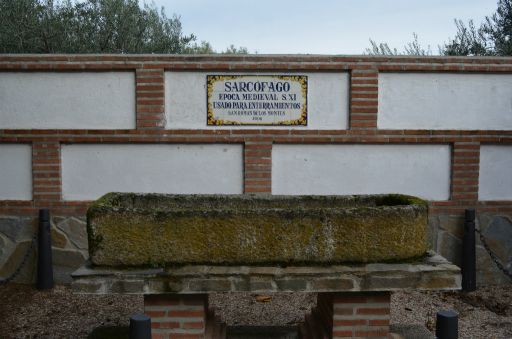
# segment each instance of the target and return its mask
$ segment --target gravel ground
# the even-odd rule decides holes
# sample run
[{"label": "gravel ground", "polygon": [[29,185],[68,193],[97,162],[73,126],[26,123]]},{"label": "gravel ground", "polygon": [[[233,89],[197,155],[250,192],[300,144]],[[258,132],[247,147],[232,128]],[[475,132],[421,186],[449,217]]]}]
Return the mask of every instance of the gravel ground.
[{"label": "gravel ground", "polygon": [[[10,284],[6,286],[0,286],[0,338],[86,338],[91,331],[100,326],[126,326],[131,315],[143,311],[143,298],[139,296],[113,295],[107,296],[73,295],[67,286],[58,286],[49,292],[38,291],[27,285]],[[407,291],[392,294],[391,323],[408,324],[423,324],[432,331],[435,327],[435,314],[440,309],[453,309],[459,313],[459,338],[512,338],[512,284],[504,286],[490,286],[468,294],[449,292],[451,293]],[[222,315],[229,325],[284,325],[297,323],[314,303],[314,294],[286,294],[272,295],[270,301],[260,302],[255,294],[215,294],[210,297],[210,304]]]},{"label": "gravel ground", "polygon": [[488,286],[471,293],[453,292],[446,293],[432,292],[405,291],[393,294],[391,309],[391,323],[424,324],[431,332],[435,333],[435,320],[437,311],[444,309],[455,310],[459,315],[459,338],[483,338],[487,339],[498,338],[512,338],[512,285],[504,286]]}]

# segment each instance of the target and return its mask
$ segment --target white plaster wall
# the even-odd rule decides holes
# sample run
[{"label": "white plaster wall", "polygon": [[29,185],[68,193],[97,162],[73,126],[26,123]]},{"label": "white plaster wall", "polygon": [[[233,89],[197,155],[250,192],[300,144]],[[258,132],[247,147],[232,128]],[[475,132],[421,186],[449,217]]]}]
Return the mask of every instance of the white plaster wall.
[{"label": "white plaster wall", "polygon": [[15,145],[5,144],[0,144],[0,200],[32,200],[32,176],[31,169],[32,153],[30,145],[23,145],[19,144]]},{"label": "white plaster wall", "polygon": [[432,200],[445,200],[449,199],[450,179],[450,147],[443,145],[274,145],[272,159],[272,193],[298,195],[304,194],[327,195],[400,193],[413,195]]},{"label": "white plaster wall", "polygon": [[480,163],[479,186],[479,200],[508,200],[512,199],[512,145],[482,145],[480,151]]},{"label": "white plaster wall", "polygon": [[[349,93],[349,80],[348,73],[299,73],[308,76],[308,127],[266,126],[206,126],[207,112],[206,75],[211,74],[226,74],[211,72],[165,72],[165,101],[167,125],[166,129],[194,129],[198,128],[205,129],[258,129],[262,128],[283,129],[295,128],[300,129],[346,129],[348,125]],[[271,73],[280,75],[285,73]]]},{"label": "white plaster wall", "polygon": [[59,129],[63,128],[82,129],[130,129],[135,128],[135,81],[134,74],[130,72],[78,72],[70,73],[26,72],[0,73],[0,128],[23,129]]},{"label": "white plaster wall", "polygon": [[487,129],[493,130],[512,129],[512,74],[457,74],[379,73],[379,103],[378,128],[389,129]]},{"label": "white plaster wall", "polygon": [[243,168],[242,145],[123,145],[75,144],[62,146],[62,166],[63,196],[64,200],[93,200],[108,192],[124,192],[194,194],[239,194],[243,192]]}]

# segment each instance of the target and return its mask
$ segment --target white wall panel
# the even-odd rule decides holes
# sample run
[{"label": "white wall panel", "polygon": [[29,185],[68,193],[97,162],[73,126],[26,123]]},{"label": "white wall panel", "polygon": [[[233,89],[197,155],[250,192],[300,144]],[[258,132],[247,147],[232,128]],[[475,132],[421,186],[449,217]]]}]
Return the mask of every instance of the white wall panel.
[{"label": "white wall panel", "polygon": [[76,72],[72,73],[22,72],[0,74],[0,128],[21,129],[62,129],[66,128],[79,129],[128,129],[135,128],[135,83],[134,74],[129,72],[90,72],[86,73]]},{"label": "white wall panel", "polygon": [[512,129],[512,74],[455,74],[379,73],[379,104],[378,127],[384,129],[489,129],[493,130]]},{"label": "white wall panel", "polygon": [[[166,97],[165,101],[167,124],[166,129],[193,129],[197,128],[206,129],[218,128],[225,129],[276,128],[289,129],[289,126],[242,126],[238,127],[234,126],[215,127],[206,125],[207,115],[206,74],[220,74],[213,72],[165,72]],[[347,73],[299,73],[308,76],[308,127],[291,127],[297,129],[346,129],[348,125],[349,91],[349,79]]]},{"label": "white wall panel", "polygon": [[512,146],[508,145],[482,145],[480,152],[480,164],[479,187],[479,200],[512,200]]},{"label": "white wall panel", "polygon": [[82,145],[75,144],[62,146],[62,158],[63,196],[64,200],[93,200],[108,192],[143,192],[187,194],[239,194],[243,192],[243,162],[241,145],[96,145]]},{"label": "white wall panel", "polygon": [[30,145],[20,145],[0,144],[0,199],[9,200],[32,200],[32,153]]},{"label": "white wall panel", "polygon": [[327,195],[398,193],[414,195],[431,200],[445,200],[449,199],[450,179],[450,147],[443,145],[275,145],[272,154],[272,194],[298,194]]}]

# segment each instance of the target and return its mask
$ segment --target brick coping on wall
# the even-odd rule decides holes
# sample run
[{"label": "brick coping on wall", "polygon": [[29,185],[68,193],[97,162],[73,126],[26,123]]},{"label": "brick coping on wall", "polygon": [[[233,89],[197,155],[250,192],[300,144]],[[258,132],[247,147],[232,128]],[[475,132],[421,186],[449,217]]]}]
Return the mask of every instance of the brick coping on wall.
[{"label": "brick coping on wall", "polygon": [[359,69],[372,69],[380,71],[405,71],[409,72],[422,71],[488,72],[512,72],[512,57],[485,57],[401,56],[327,55],[165,55],[161,54],[141,55],[90,54],[83,55],[55,54],[0,54],[0,70],[94,70],[156,68],[178,70],[251,70],[255,71],[268,70],[308,70],[313,71],[317,70],[333,71]]}]

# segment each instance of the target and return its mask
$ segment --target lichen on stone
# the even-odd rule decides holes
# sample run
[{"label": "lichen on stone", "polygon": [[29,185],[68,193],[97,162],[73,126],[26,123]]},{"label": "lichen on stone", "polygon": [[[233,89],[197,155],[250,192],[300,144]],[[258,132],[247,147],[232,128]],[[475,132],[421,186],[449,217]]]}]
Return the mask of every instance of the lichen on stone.
[{"label": "lichen on stone", "polygon": [[423,255],[426,251],[427,205],[422,199],[403,195],[345,196],[262,196],[236,195],[169,195],[155,194],[109,193],[92,204],[87,213],[90,256],[93,264],[111,266],[161,266],[181,264],[330,264],[348,262],[370,262],[400,260]]}]

